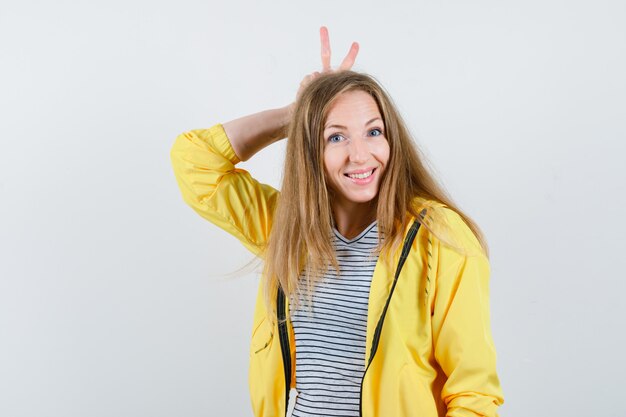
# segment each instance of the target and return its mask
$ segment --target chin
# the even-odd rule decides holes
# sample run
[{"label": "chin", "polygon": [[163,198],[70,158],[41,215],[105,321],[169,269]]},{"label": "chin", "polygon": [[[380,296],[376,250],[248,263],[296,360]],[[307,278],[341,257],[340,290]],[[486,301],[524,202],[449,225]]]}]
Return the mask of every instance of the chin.
[{"label": "chin", "polygon": [[364,194],[347,196],[349,201],[353,202],[354,203],[367,203],[372,201],[377,198],[378,193],[376,192],[369,195],[362,195]]}]

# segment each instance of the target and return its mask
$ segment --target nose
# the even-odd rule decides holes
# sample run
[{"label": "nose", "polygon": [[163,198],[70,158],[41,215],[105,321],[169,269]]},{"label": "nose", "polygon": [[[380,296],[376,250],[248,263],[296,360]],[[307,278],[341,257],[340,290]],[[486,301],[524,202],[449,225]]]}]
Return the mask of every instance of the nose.
[{"label": "nose", "polygon": [[367,161],[369,151],[364,139],[358,138],[350,141],[349,152],[349,158],[351,162],[357,163],[363,163]]}]

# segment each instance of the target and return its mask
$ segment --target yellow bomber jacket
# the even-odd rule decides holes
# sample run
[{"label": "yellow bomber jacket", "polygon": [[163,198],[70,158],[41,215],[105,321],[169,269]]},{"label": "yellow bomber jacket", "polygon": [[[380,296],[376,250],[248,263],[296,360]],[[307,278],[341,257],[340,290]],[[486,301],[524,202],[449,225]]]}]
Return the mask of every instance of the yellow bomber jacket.
[{"label": "yellow bomber jacket", "polygon": [[[443,215],[456,239],[470,251],[459,251],[441,242],[416,222],[407,227],[405,243],[394,256],[394,270],[390,270],[380,259],[374,270],[369,298],[366,344],[366,370],[361,387],[361,416],[366,417],[431,417],[498,416],[497,407],[504,402],[496,367],[496,354],[490,328],[489,285],[489,263],[476,238],[458,214],[444,206],[435,206]],[[271,186],[259,183],[246,171],[235,167],[239,161],[220,123],[210,128],[187,131],[177,137],[170,153],[175,176],[185,202],[204,218],[238,238],[249,250],[258,255],[267,241],[279,192]],[[288,319],[281,322],[267,317],[261,284],[259,288],[254,315],[250,352],[249,385],[253,411],[256,417],[281,417],[286,415],[290,387],[295,387],[295,340],[289,317],[288,302],[282,293],[277,294],[278,317]]]}]

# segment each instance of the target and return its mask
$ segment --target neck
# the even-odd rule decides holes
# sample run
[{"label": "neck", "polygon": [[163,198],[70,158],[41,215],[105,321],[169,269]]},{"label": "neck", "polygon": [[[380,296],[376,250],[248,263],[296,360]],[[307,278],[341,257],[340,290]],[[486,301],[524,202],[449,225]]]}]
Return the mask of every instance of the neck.
[{"label": "neck", "polygon": [[342,202],[338,201],[332,204],[335,227],[340,234],[346,238],[351,239],[357,236],[369,225],[376,220],[377,198],[369,202],[365,203]]}]

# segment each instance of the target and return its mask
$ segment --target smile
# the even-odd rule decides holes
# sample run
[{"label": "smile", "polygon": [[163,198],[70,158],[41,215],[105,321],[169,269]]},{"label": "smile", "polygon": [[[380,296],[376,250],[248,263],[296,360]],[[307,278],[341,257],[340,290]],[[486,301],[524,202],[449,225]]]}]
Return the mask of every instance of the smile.
[{"label": "smile", "polygon": [[376,168],[364,172],[349,174],[343,174],[347,177],[353,182],[357,184],[362,185],[369,184],[374,177],[373,175],[376,170]]},{"label": "smile", "polygon": [[367,178],[372,175],[375,169],[373,169],[367,172],[356,174],[344,174],[351,178],[358,179],[362,179]]}]

